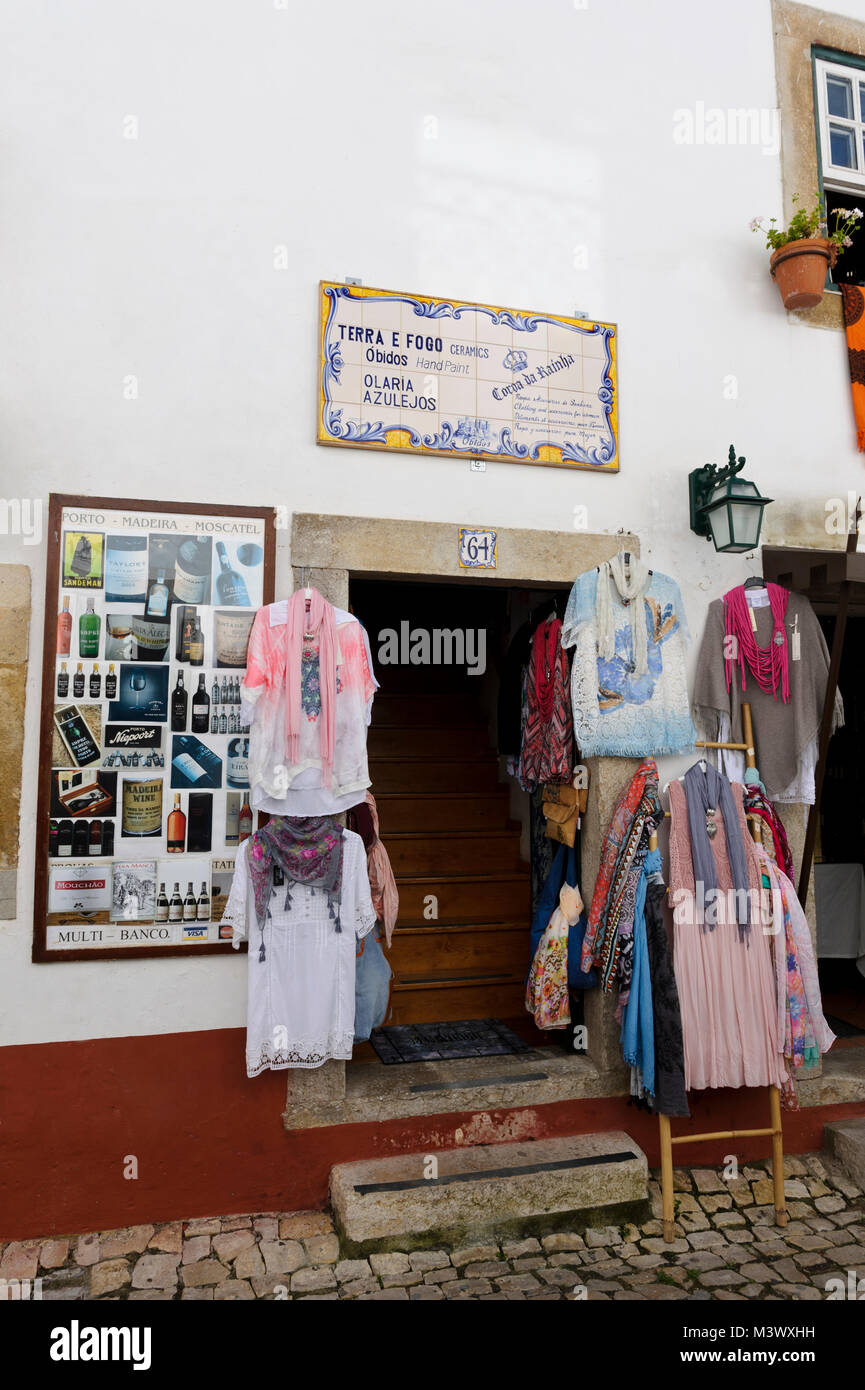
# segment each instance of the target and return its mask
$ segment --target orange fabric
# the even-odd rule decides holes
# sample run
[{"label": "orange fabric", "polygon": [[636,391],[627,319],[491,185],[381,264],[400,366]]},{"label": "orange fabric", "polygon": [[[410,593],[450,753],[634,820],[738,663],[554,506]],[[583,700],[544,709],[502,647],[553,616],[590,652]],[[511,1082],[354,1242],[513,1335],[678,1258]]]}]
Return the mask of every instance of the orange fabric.
[{"label": "orange fabric", "polygon": [[862,287],[841,283],[841,289],[845,321],[854,413],[857,429],[857,446],[860,451],[865,451],[865,297]]}]

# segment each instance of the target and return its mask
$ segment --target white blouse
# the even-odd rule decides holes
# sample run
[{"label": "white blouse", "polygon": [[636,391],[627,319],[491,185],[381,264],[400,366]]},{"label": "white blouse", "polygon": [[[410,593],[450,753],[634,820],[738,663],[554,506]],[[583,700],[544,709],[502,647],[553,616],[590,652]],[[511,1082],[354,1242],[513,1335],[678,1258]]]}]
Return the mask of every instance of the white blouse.
[{"label": "white blouse", "polygon": [[[259,929],[248,867],[248,839],[237,851],[233,880],[222,921],[232,925],[234,948],[248,938],[248,1006],[246,1063],[249,1078],[266,1069],[315,1068],[332,1058],[350,1060],[354,1035],[356,942],[370,931],[376,922],[370,894],[366,854],[361,837],[347,830],[344,834],[340,932],[329,912],[326,892],[295,883],[274,887],[263,931]],[[284,905],[288,887],[292,898],[289,910]]]},{"label": "white blouse", "polygon": [[252,807],[277,815],[298,816],[337,814],[363,801],[370,783],[366,743],[373,696],[378,684],[373,673],[366,631],[354,616],[335,607],[336,648],[335,744],[331,786],[324,786],[320,750],[320,717],[322,711],[317,639],[304,639],[302,660],[300,750],[298,763],[291,764],[286,750],[286,601],[260,608],[254,622],[248,646],[246,675],[242,689],[241,719],[250,725],[249,774]]}]

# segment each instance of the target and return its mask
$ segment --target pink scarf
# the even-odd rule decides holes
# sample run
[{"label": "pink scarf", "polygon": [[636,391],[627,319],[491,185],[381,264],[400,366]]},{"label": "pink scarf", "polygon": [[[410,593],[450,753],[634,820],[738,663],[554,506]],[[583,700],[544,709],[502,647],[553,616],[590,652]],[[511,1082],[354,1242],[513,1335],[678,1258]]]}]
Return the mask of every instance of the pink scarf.
[{"label": "pink scarf", "polygon": [[772,636],[767,647],[758,646],[743,584],[734,588],[723,595],[725,642],[725,670],[727,690],[731,687],[733,666],[738,663],[740,669],[742,691],[746,689],[746,664],[761,689],[777,698],[777,689],[780,680],[783,703],[787,703],[790,697],[789,686],[788,648],[785,620],[789,592],[781,586],[771,583],[766,583],[773,620]]},{"label": "pink scarf", "polygon": [[310,633],[318,635],[318,661],[321,708],[319,720],[320,752],[322,767],[322,786],[332,786],[332,770],[335,742],[336,650],[336,626],[333,606],[315,589],[311,589],[310,612],[306,613],[306,590],[301,588],[293,594],[287,605],[286,695],[287,713],[286,738],[289,760],[293,766],[300,761],[300,730],[303,717],[302,702],[302,659],[304,634]]}]

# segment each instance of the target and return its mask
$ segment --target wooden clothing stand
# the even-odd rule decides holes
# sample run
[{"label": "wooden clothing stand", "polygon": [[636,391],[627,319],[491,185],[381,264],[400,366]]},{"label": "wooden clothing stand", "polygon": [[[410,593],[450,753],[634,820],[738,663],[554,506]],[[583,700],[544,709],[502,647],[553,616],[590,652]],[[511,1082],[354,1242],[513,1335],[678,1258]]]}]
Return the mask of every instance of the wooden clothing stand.
[{"label": "wooden clothing stand", "polygon": [[[772,1137],[772,1171],[776,1225],[785,1226],[787,1222],[784,1187],[782,1123],[779,1089],[775,1084],[768,1087],[770,1127],[745,1130],[727,1130],[708,1133],[672,1136],[669,1116],[659,1114],[663,1227],[663,1239],[670,1243],[674,1238],[673,1145],[707,1142],[712,1140],[766,1136]],[[702,748],[723,748],[744,752],[747,766],[753,769],[756,765],[750,703],[742,703],[742,716],[744,743],[698,742],[696,746]],[[752,837],[759,842],[761,837],[758,819],[750,818]],[[657,848],[657,834],[650,836],[650,848]]]}]

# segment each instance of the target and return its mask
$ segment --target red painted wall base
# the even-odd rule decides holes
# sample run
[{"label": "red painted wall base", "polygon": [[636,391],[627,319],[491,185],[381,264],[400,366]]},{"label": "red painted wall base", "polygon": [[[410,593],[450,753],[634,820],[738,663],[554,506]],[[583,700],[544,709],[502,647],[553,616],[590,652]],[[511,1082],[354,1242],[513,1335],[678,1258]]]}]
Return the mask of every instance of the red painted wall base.
[{"label": "red painted wall base", "polygon": [[[268,1072],[250,1081],[244,1071],[244,1030],[239,1029],[0,1048],[0,1239],[18,1239],[212,1215],[325,1207],[329,1170],[337,1162],[411,1151],[435,1152],[456,1146],[455,1130],[463,1129],[462,1143],[485,1143],[623,1129],[644,1149],[653,1167],[659,1163],[657,1119],[617,1098],[563,1102],[514,1110],[462,1113],[286,1132],[280,1118],[285,1105],[285,1075]],[[760,1127],[768,1124],[766,1091],[725,1091],[696,1096],[692,1121],[674,1121],[674,1132]],[[865,1103],[808,1109],[784,1115],[786,1153],[820,1149],[827,1120],[865,1113]],[[753,1139],[677,1147],[678,1164],[716,1164],[732,1151],[742,1160],[768,1156],[769,1140]],[[138,1177],[126,1178],[134,1158]]]}]

